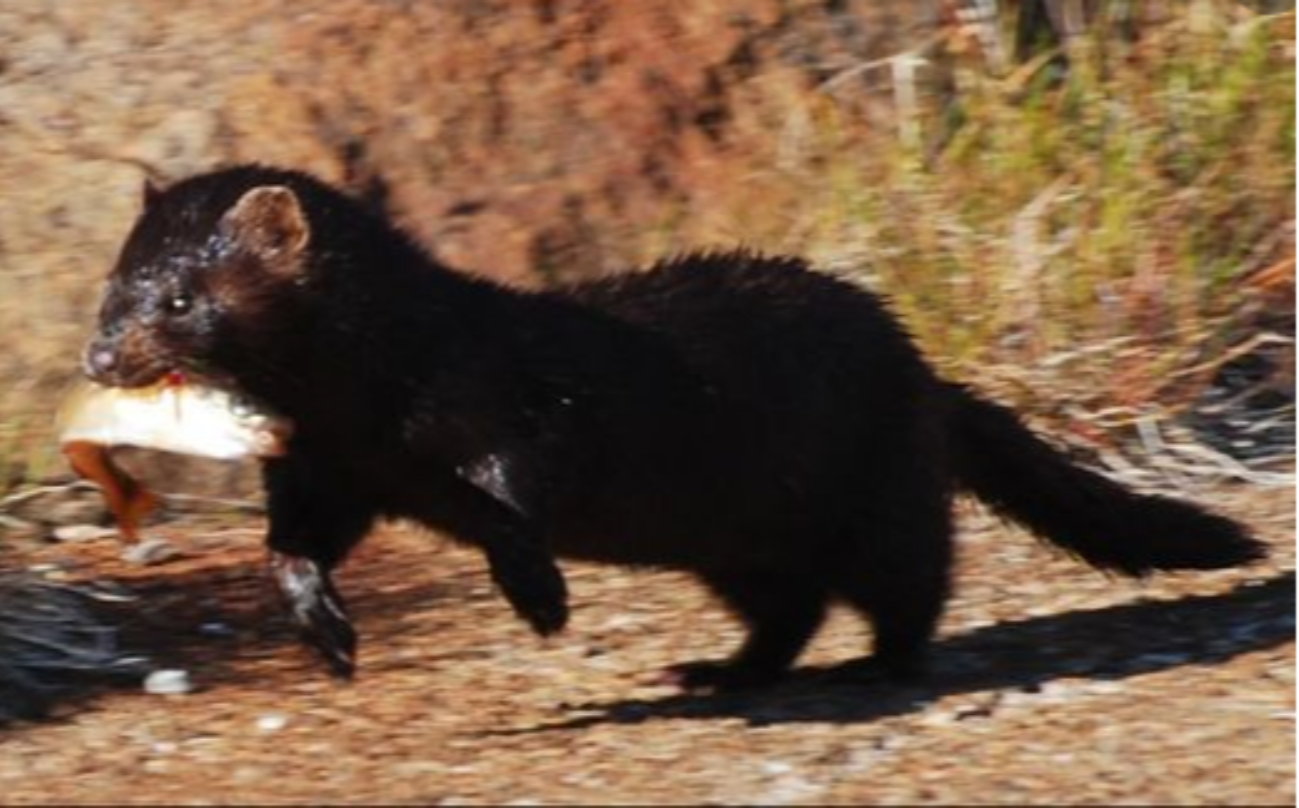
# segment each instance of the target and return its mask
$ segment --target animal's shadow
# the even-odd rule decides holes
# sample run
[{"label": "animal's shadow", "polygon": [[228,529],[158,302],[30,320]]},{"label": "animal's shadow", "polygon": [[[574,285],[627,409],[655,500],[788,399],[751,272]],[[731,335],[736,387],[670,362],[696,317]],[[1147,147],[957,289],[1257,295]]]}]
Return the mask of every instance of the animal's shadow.
[{"label": "animal's shadow", "polygon": [[[486,730],[486,734],[508,735],[581,729],[602,724],[633,724],[656,719],[738,718],[752,725],[798,722],[859,723],[917,711],[934,700],[953,694],[1006,690],[1032,691],[1058,679],[1115,680],[1190,664],[1213,664],[1250,652],[1277,647],[1294,639],[1295,578],[1293,570],[1265,580],[1243,583],[1223,594],[1187,597],[1170,601],[1146,601],[1005,622],[946,638],[933,645],[933,671],[923,684],[903,685],[882,681],[866,661],[819,668],[803,667],[780,685],[739,694],[679,695],[568,706],[573,717],[544,725]],[[296,634],[257,565],[239,564],[178,575],[164,574],[132,587],[137,602],[119,608],[116,618],[134,612],[124,625],[123,640],[130,649],[148,655],[157,666],[200,664],[206,686],[217,687],[245,679],[250,661],[268,657],[305,675],[324,675],[316,660],[304,652],[285,655],[285,646],[297,646]],[[398,624],[400,616],[432,602],[480,597],[460,582],[446,581],[364,594],[352,601],[356,612],[368,616],[370,642],[382,642],[385,626]],[[67,709],[121,683],[93,682],[64,694],[62,705]],[[217,621],[233,632],[225,639],[194,631]],[[204,603],[194,593],[223,592],[225,604]],[[152,603],[149,619],[139,617],[138,603]]]},{"label": "animal's shadow", "polygon": [[[754,726],[796,722],[857,723],[916,712],[932,701],[954,694],[1012,690],[1035,692],[1051,681],[1065,679],[1116,680],[1191,664],[1216,664],[1246,653],[1277,647],[1295,638],[1295,575],[1292,570],[1269,579],[1244,583],[1225,593],[1166,601],[1146,601],[1004,622],[944,639],[932,646],[932,670],[922,683],[905,685],[884,681],[865,659],[831,667],[798,669],[782,684],[749,692],[705,695],[682,694],[653,699],[633,699],[571,706],[580,716],[539,726],[488,731],[492,734],[513,735],[586,728],[603,724],[632,724],[658,719],[741,719]],[[975,706],[967,715],[974,716],[986,712]]]}]

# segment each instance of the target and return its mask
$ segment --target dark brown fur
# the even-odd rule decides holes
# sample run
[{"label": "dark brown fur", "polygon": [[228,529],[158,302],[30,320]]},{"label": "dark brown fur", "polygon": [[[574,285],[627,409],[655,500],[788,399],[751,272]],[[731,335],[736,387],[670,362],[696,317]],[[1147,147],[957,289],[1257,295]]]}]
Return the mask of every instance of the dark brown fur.
[{"label": "dark brown fur", "polygon": [[800,260],[738,253],[688,256],[637,274],[534,293],[511,290],[445,269],[360,204],[303,174],[247,166],[192,178],[158,194],[136,224],[110,281],[98,336],[86,352],[89,373],[109,384],[145,384],[174,368],[237,388],[296,422],[287,457],[266,462],[273,571],[308,636],[342,674],[351,673],[355,638],[328,574],[380,517],[411,517],[484,549],[495,580],[515,608],[542,634],[562,628],[567,616],[565,586],[552,556],[690,570],[747,623],[750,637],[732,660],[687,667],[688,686],[741,687],[771,680],[786,671],[822,621],[828,602],[842,599],[872,618],[879,661],[894,674],[917,671],[947,597],[952,553],[951,497],[967,489],[1060,546],[1097,566],[1139,576],[1156,569],[1229,567],[1261,556],[1262,547],[1233,522],[1173,500],[1138,495],[1075,465],[1027,431],[1013,414],[937,378],[881,302],[865,291],[808,269]]}]

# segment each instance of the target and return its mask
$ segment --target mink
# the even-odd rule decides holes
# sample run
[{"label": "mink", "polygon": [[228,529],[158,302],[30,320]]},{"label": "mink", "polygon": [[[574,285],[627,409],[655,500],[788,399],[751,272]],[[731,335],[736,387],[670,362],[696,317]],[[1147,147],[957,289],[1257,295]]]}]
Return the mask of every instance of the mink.
[{"label": "mink", "polygon": [[379,519],[409,518],[483,550],[493,580],[513,608],[543,636],[565,627],[568,595],[557,558],[691,572],[745,623],[747,638],[730,658],[675,667],[686,688],[735,689],[770,683],[786,674],[835,601],[864,613],[874,629],[873,663],[898,678],[919,674],[949,593],[953,548],[953,496],[966,492],[1094,567],[1135,577],[1162,570],[1223,568],[1261,559],[1265,547],[1237,523],[1188,503],[1134,492],[1077,464],[1027,429],[1015,413],[937,375],[880,296],[793,259],[742,251],[684,255],[640,271],[536,290],[509,287],[447,267],[380,213],[306,173],[260,166],[238,166],[194,176],[164,189],[146,188],[144,206],[108,279],[98,330],[83,354],[86,374],[103,384],[140,387],[176,371],[241,393],[293,422],[286,455],[264,460],[270,569],[305,637],[342,677],[354,672],[357,639],[331,573]]}]

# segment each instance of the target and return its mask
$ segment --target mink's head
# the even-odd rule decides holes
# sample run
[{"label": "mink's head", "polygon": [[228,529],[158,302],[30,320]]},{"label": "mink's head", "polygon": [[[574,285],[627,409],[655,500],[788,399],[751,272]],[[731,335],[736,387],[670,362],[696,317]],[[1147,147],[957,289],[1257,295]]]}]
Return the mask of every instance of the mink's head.
[{"label": "mink's head", "polygon": [[313,244],[313,231],[305,199],[321,192],[316,181],[296,173],[251,167],[222,170],[186,180],[162,191],[145,184],[144,209],[128,237],[108,282],[97,331],[84,350],[83,367],[88,377],[108,386],[137,387],[151,384],[174,372],[228,375],[237,369],[224,366],[255,343],[266,347],[265,335],[292,329],[295,309],[307,276]]}]

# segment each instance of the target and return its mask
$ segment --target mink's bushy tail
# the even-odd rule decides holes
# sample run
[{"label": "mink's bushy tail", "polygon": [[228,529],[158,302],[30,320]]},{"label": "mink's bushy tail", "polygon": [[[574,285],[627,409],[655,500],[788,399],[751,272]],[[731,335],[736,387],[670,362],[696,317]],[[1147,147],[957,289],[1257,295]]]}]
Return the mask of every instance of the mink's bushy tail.
[{"label": "mink's bushy tail", "polygon": [[1265,557],[1265,546],[1235,522],[1192,505],[1161,496],[1138,494],[1102,476],[1080,467],[1036,436],[1011,411],[981,399],[957,385],[948,386],[952,396],[950,415],[953,469],[960,487],[974,494],[1000,514],[1022,524],[1032,532],[1097,567],[1139,577],[1157,570],[1214,569],[1242,565]]}]

